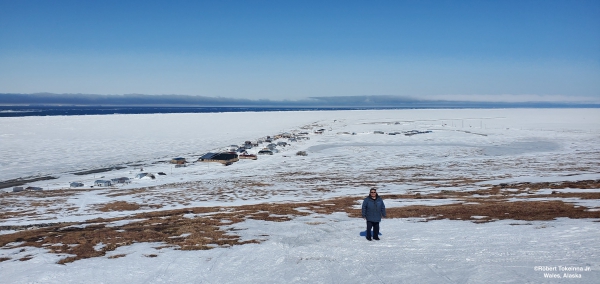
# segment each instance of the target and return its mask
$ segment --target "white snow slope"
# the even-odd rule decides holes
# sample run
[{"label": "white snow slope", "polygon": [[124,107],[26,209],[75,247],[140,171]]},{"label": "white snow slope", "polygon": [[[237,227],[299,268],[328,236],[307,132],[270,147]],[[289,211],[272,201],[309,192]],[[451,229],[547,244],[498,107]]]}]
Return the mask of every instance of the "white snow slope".
[{"label": "white snow slope", "polygon": [[[86,189],[42,200],[34,194],[5,188],[0,195],[0,226],[30,226],[43,223],[82,222],[98,218],[127,217],[142,212],[198,207],[222,206],[228,208],[244,205],[322,201],[344,196],[366,196],[370,187],[376,187],[390,209],[415,204],[437,206],[464,201],[447,199],[385,199],[385,195],[477,190],[481,186],[505,183],[600,180],[600,109],[470,109],[465,110],[392,110],[126,115],[0,118],[0,181],[53,175],[57,179],[32,182],[23,186],[41,187],[45,191],[68,191],[70,182],[83,182]],[[388,218],[383,220],[381,241],[368,242],[358,234],[365,229],[364,221],[341,212],[327,214],[313,213],[282,222],[274,222],[251,219],[225,226],[245,240],[260,240],[260,243],[187,251],[165,246],[161,243],[134,243],[99,256],[62,264],[56,263],[65,257],[42,248],[18,247],[19,243],[7,243],[0,252],[0,283],[412,283],[597,283],[600,278],[600,220],[560,218],[542,221],[502,220],[480,223],[469,220],[426,220],[422,218]],[[282,133],[308,132],[310,139],[293,142],[271,156],[259,156],[258,161],[242,160],[230,166],[193,161],[206,152],[228,149],[230,145]],[[121,201],[147,205],[138,210],[101,212],[98,205]],[[95,180],[130,176],[132,183],[104,188],[90,187]],[[600,209],[600,199],[565,198],[563,202],[583,206],[592,211]],[[178,169],[165,162],[175,157],[184,157],[192,163]],[[105,172],[75,175],[81,171],[116,166],[125,167]],[[157,179],[133,179],[141,170],[156,174]],[[598,189],[564,189],[565,192],[598,192]],[[412,136],[403,135],[411,129],[423,132]],[[5,228],[0,235],[13,234],[14,230]],[[296,151],[306,151],[308,156],[296,156]],[[552,190],[544,189],[534,194],[549,194]],[[248,151],[256,154],[264,145]],[[324,134],[314,134],[317,129],[325,129]]]}]

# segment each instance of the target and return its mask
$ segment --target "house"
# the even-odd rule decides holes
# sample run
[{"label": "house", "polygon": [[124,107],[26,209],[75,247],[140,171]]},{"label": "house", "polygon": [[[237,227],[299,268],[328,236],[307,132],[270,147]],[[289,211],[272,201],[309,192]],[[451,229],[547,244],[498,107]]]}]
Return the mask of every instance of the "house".
[{"label": "house", "polygon": [[13,187],[13,192],[30,191],[41,191],[44,189],[40,187],[34,187],[30,186],[25,188],[21,187]]},{"label": "house", "polygon": [[172,164],[184,164],[186,163],[186,159],[185,158],[177,157],[178,158],[174,158],[169,162]]},{"label": "house", "polygon": [[273,154],[272,150],[267,149],[269,148],[265,148],[261,150],[257,153],[260,155],[273,155]]},{"label": "house", "polygon": [[107,180],[96,180],[94,183],[95,186],[107,187],[112,185],[111,181]]},{"label": "house", "polygon": [[374,131],[374,134],[384,134],[384,132],[382,131]]},{"label": "house", "polygon": [[279,141],[278,143],[277,141],[277,146],[283,146],[283,147],[287,146],[287,142]]},{"label": "house", "polygon": [[211,153],[209,152],[202,156],[197,160],[200,162],[217,162],[221,163],[225,165],[229,165],[235,162],[239,161],[239,157],[237,153],[233,152],[229,152]]},{"label": "house", "polygon": [[129,178],[127,177],[121,177],[119,178],[111,179],[111,183],[114,184],[127,184],[131,182]]},{"label": "house", "polygon": [[270,150],[274,150],[277,146],[277,144],[271,143],[272,144],[268,144],[266,148],[268,148]]},{"label": "house", "polygon": [[135,178],[138,179],[155,179],[155,176],[153,174],[149,173],[141,173],[137,174]]},{"label": "house", "polygon": [[71,182],[70,185],[70,187],[75,187],[73,188],[79,187],[83,187],[84,185],[83,183],[79,182]]},{"label": "house", "polygon": [[305,151],[298,151],[296,154],[296,155],[301,156],[307,156],[307,152]]},{"label": "house", "polygon": [[252,154],[243,153],[239,155],[239,159],[246,159],[257,160],[257,156],[253,154]]}]

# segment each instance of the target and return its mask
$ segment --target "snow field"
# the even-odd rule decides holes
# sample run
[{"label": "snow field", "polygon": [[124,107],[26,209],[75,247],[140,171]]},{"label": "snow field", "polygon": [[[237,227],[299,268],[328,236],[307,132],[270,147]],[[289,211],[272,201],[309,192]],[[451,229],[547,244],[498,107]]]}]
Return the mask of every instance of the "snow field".
[{"label": "snow field", "polygon": [[[583,194],[597,194],[598,188],[525,189],[516,185],[528,182],[534,184],[600,179],[600,112],[596,109],[486,109],[480,110],[400,110],[209,114],[114,115],[110,116],[1,118],[0,123],[0,181],[21,177],[53,175],[55,180],[33,182],[27,185],[43,187],[44,192],[3,193],[0,226],[32,226],[42,223],[75,222],[85,223],[96,218],[129,218],[143,212],[221,206],[232,209],[238,206],[325,201],[340,197],[362,198],[371,187],[377,187],[380,195],[422,195],[422,199],[385,199],[390,211],[414,205],[437,206],[467,202],[451,195],[510,184],[498,194],[507,193],[506,202],[556,200],[596,210],[600,207],[598,198],[582,199]],[[364,230],[364,221],[341,212],[317,213],[307,209],[309,216],[295,216],[290,221],[276,222],[251,219],[222,227],[244,240],[261,240],[260,244],[246,244],[200,251],[184,251],[164,247],[163,243],[134,243],[109,252],[104,256],[84,259],[62,265],[55,263],[68,255],[51,254],[44,249],[7,244],[0,251],[0,281],[15,283],[257,283],[307,282],[312,283],[480,283],[493,282],[526,283],[595,283],[600,276],[600,258],[595,244],[600,232],[599,220],[559,218],[545,221],[502,220],[484,223],[472,222],[486,218],[480,214],[471,214],[472,221],[442,220],[427,221],[427,217],[386,219],[382,223],[382,241],[366,242],[358,233]],[[265,136],[290,131],[308,131],[311,139],[292,143],[273,156],[260,156],[257,161],[243,160],[227,167],[216,164],[194,163],[184,168],[174,168],[163,161],[182,156],[190,160],[205,152]],[[146,172],[167,172],[153,180],[134,180],[131,184],[107,188],[67,189],[69,182],[78,181],[88,184],[99,178],[133,177],[140,170],[131,164],[141,164]],[[561,270],[559,279],[547,278],[538,267],[582,267],[590,270],[579,273],[582,279],[565,279]],[[102,212],[100,208],[114,202],[123,202],[141,206],[136,210]],[[73,175],[79,171],[113,166],[126,165],[124,169],[95,174]],[[432,131],[411,136],[386,134],[411,130]],[[573,194],[569,197],[544,197],[553,191]],[[110,226],[120,226],[136,220],[113,221]],[[448,191],[449,199],[429,198]],[[13,229],[0,230],[0,236],[15,233]],[[295,156],[296,151],[307,151],[308,157]],[[490,199],[499,197],[473,194],[477,198]],[[323,134],[311,133],[320,128],[327,129]]]}]

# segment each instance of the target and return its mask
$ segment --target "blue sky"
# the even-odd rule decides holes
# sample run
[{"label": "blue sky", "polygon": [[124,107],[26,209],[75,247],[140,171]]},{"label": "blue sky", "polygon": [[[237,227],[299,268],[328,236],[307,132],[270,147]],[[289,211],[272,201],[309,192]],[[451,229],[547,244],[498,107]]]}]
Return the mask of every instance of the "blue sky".
[{"label": "blue sky", "polygon": [[32,93],[39,92],[105,94],[175,94],[254,99],[295,100],[309,97],[383,95],[444,99],[501,100],[511,101],[540,100],[600,101],[600,1],[484,1],[189,1],[34,1],[0,0],[0,93]]}]

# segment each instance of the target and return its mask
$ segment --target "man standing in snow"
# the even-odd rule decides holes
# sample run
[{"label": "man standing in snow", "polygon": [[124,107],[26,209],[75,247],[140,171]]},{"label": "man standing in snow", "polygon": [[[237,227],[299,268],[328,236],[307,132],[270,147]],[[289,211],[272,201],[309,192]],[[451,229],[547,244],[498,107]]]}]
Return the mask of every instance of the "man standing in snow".
[{"label": "man standing in snow", "polygon": [[381,197],[380,198],[376,191],[376,188],[371,188],[369,196],[364,199],[362,205],[362,217],[366,220],[367,224],[366,239],[370,241],[372,240],[371,235],[371,229],[373,229],[373,239],[379,240],[379,223],[382,217],[386,217],[385,205]]}]

